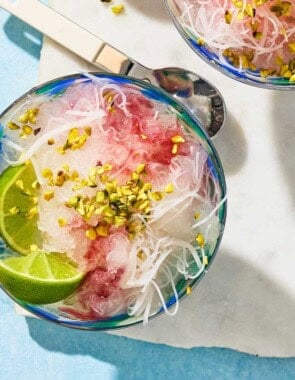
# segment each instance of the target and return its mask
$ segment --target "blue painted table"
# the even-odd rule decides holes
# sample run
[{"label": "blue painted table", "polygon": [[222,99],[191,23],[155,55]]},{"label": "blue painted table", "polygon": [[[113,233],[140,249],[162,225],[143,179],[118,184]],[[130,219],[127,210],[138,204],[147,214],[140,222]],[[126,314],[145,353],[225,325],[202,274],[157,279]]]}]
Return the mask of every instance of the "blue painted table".
[{"label": "blue painted table", "polygon": [[[72,379],[86,380],[145,379],[256,379],[295,379],[295,358],[282,359],[257,357],[222,348],[206,348],[180,349],[133,340],[101,333],[75,331],[30,318],[24,318],[15,314],[12,301],[2,292],[0,294],[0,380],[31,379],[55,380]],[[0,9],[0,48],[0,113],[16,98],[36,83],[39,57],[42,41],[42,35]]]}]

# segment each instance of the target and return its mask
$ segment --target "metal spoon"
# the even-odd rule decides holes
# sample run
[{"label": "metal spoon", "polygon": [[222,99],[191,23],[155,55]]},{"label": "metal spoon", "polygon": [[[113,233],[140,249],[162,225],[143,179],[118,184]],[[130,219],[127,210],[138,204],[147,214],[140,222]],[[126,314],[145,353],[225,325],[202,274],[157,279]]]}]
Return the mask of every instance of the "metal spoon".
[{"label": "metal spoon", "polygon": [[225,107],[223,99],[220,93],[211,83],[192,72],[179,68],[173,68],[169,67],[155,70],[145,67],[91,33],[37,0],[0,0],[0,6],[15,16],[51,38],[87,61],[105,71],[118,74],[125,75],[140,79],[146,80],[169,93],[178,100],[198,118],[210,137],[214,136],[220,129],[224,123],[225,111]]}]

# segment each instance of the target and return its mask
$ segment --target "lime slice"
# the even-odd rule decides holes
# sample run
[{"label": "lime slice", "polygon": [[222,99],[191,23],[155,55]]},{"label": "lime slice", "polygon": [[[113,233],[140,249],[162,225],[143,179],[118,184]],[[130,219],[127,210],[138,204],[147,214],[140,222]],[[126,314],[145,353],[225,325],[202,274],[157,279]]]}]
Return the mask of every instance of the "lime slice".
[{"label": "lime slice", "polygon": [[0,261],[0,283],[6,291],[18,299],[33,304],[46,304],[56,302],[66,298],[74,292],[82,281],[84,274],[78,271],[77,267],[65,254],[57,253],[47,253],[37,251],[26,256],[10,257]]},{"label": "lime slice", "polygon": [[32,185],[36,180],[35,172],[31,164],[28,163],[23,165],[15,167],[10,167],[3,172],[0,177],[0,233],[2,237],[12,249],[21,254],[26,255],[31,252],[30,245],[37,245],[41,240],[41,233],[37,227],[38,215],[33,216],[29,216],[30,210],[36,209],[35,201],[38,191],[33,189]]}]

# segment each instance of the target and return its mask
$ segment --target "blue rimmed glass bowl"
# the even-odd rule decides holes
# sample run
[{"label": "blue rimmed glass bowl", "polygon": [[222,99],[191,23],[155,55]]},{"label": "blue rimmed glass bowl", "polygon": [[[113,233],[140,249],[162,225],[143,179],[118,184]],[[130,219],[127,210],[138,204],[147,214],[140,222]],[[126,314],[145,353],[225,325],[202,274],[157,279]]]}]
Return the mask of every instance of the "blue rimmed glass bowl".
[{"label": "blue rimmed glass bowl", "polygon": [[196,54],[207,63],[214,68],[231,78],[240,82],[250,85],[266,89],[279,90],[295,90],[295,82],[291,82],[287,78],[275,76],[261,77],[259,70],[255,71],[236,68],[229,62],[227,62],[225,58],[221,58],[207,45],[198,43],[199,39],[199,36],[186,26],[183,20],[181,10],[177,4],[177,0],[164,0],[167,9],[179,33]]},{"label": "blue rimmed glass bowl", "polygon": [[[220,207],[216,210],[216,216],[219,220],[220,228],[219,233],[214,242],[210,247],[210,252],[208,258],[208,268],[209,268],[218,250],[222,237],[226,216],[226,202],[220,202],[226,198],[226,188],[224,175],[221,163],[217,153],[210,139],[199,124],[199,122],[179,103],[162,91],[152,86],[145,82],[125,77],[102,73],[92,73],[96,78],[111,82],[120,86],[122,84],[131,86],[145,96],[145,97],[159,101],[166,106],[168,110],[176,115],[183,127],[193,133],[195,137],[200,143],[208,154],[207,164],[207,168],[213,176],[219,191],[219,199],[216,201],[221,203]],[[11,295],[2,287],[3,290],[19,305],[36,316],[68,327],[89,330],[104,330],[125,327],[142,322],[142,317],[129,316],[128,314],[122,314],[112,317],[104,319],[87,321],[74,318],[69,314],[63,312],[58,308],[59,304],[37,305],[33,305],[16,298]],[[1,139],[6,138],[4,125],[17,110],[21,109],[27,100],[38,96],[55,97],[61,96],[67,88],[83,81],[86,82],[92,80],[82,74],[76,74],[68,76],[62,77],[43,84],[32,89],[18,99],[0,115]],[[207,271],[204,270],[198,278],[186,280],[182,279],[176,283],[176,287],[179,299],[186,297],[188,287],[193,289],[202,278]],[[0,259],[15,254],[6,244],[4,240],[0,238]],[[165,300],[168,308],[175,304],[175,297],[172,292],[169,297]],[[164,312],[163,307],[159,307],[153,314],[151,318]],[[0,160],[3,162],[1,158],[2,153],[0,148]]]}]

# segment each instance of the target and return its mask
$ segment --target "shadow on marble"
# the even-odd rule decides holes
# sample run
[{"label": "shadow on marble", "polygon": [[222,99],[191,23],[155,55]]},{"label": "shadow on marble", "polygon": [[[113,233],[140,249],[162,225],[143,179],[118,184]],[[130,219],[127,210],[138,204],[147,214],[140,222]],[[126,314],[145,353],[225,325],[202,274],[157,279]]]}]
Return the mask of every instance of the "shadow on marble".
[{"label": "shadow on marble", "polygon": [[[176,343],[181,347],[189,347],[193,340],[195,346],[224,347],[233,348],[256,353],[260,352],[283,356],[295,355],[295,332],[293,327],[295,316],[294,300],[280,286],[264,275],[254,267],[236,257],[232,252],[221,250],[209,272],[192,295],[184,300],[176,317],[172,318],[164,316],[154,319],[146,328],[140,325],[116,332],[125,334],[130,338],[169,344]],[[64,352],[66,354],[78,354],[91,355],[100,360],[106,361],[121,367],[132,366],[133,349],[138,353],[136,365],[148,366],[147,357],[153,352],[162,356],[159,345],[137,341],[133,341],[121,336],[114,336],[110,334],[72,330],[31,318],[26,318],[27,323],[31,337],[41,346],[48,350]],[[208,352],[203,348],[194,348],[190,350],[180,348],[166,347],[163,353],[168,359],[173,361],[181,357],[181,366],[195,366],[190,361],[203,352]],[[218,349],[213,349],[207,358],[210,363],[212,355],[218,355]],[[251,361],[255,356],[246,354],[244,358]],[[228,356],[235,356],[235,351],[225,351]]]},{"label": "shadow on marble", "polygon": [[[103,333],[91,333],[80,331],[70,331],[54,325],[49,328],[44,328],[44,321],[29,319],[28,324],[32,338],[44,349],[51,352],[59,352],[69,355],[85,355],[90,356],[102,363],[108,363],[115,367],[116,374],[113,380],[130,380],[134,379],[157,380],[181,378],[187,380],[194,379],[203,380],[231,380],[235,379],[256,380],[266,379],[271,380],[286,380],[294,378],[295,368],[295,359],[289,358],[278,359],[274,358],[259,358],[253,355],[243,354],[233,350],[218,348],[194,348],[189,350],[148,343],[122,337],[118,337]],[[85,375],[87,379],[103,380],[99,373],[89,373],[85,367]],[[65,368],[62,373],[67,373]]]},{"label": "shadow on marble", "polygon": [[145,14],[145,15],[155,19],[158,19],[164,22],[172,22],[165,8],[164,4],[162,0],[127,0],[128,6],[131,6],[135,8],[139,11]]},{"label": "shadow on marble", "polygon": [[293,206],[295,209],[295,120],[294,116],[295,98],[295,92],[273,92],[273,123],[272,130],[274,138],[274,144],[284,176],[285,176],[289,191],[293,201]]},{"label": "shadow on marble", "polygon": [[224,170],[226,175],[231,175],[237,173],[243,166],[246,161],[247,157],[247,152],[248,150],[246,137],[243,130],[240,125],[238,120],[230,113],[227,113],[224,127],[222,128],[213,140],[213,142],[218,152],[222,162]]},{"label": "shadow on marble", "polygon": [[29,54],[38,59],[40,58],[40,51],[42,44],[42,34],[32,27],[13,16],[10,16],[5,24],[3,29],[7,36],[10,41],[25,51]]}]

